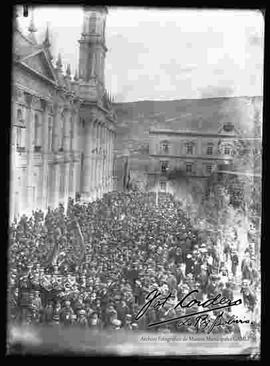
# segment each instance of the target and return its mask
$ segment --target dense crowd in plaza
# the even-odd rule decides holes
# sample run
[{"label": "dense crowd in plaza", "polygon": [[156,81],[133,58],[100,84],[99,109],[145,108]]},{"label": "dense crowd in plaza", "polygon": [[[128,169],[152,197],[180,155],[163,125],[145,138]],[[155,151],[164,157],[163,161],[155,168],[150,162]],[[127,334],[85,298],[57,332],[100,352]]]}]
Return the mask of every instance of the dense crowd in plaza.
[{"label": "dense crowd in plaza", "polygon": [[[101,200],[86,204],[70,200],[67,210],[61,205],[56,210],[50,210],[45,214],[40,211],[33,212],[31,217],[23,216],[10,227],[8,292],[8,313],[10,321],[68,327],[76,325],[84,328],[114,330],[146,330],[149,323],[159,322],[199,310],[198,305],[188,309],[174,306],[193,289],[200,291],[190,297],[203,301],[219,294],[233,300],[238,266],[242,275],[242,291],[245,305],[250,312],[254,311],[257,301],[257,290],[260,282],[258,272],[255,267],[253,245],[247,247],[244,260],[239,258],[236,248],[227,246],[225,252],[228,260],[222,263],[214,235],[194,228],[181,206],[181,202],[177,201],[169,194],[160,195],[158,205],[154,194],[132,191],[107,193]],[[157,310],[151,308],[141,318],[135,317],[147,300],[147,295],[156,288],[164,297],[171,293],[169,300],[164,306]],[[196,332],[195,328],[188,325],[177,327],[177,321],[150,328],[152,331],[173,332]],[[228,332],[238,332],[237,324],[226,327]],[[231,308],[224,308],[224,318],[230,318]],[[208,315],[213,318],[218,314],[214,311]],[[214,332],[225,331],[217,327]]]}]

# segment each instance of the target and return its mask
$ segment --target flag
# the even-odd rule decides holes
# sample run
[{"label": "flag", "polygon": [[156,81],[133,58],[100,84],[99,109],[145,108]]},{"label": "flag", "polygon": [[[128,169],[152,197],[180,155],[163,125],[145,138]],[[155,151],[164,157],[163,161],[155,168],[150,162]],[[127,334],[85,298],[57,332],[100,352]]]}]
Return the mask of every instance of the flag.
[{"label": "flag", "polygon": [[130,171],[129,162],[129,158],[127,155],[126,158],[124,165],[124,169],[123,186],[124,190],[129,189],[130,185]]},{"label": "flag", "polygon": [[80,245],[81,250],[82,254],[79,260],[80,262],[84,259],[85,255],[85,245],[83,235],[78,221],[76,219],[76,226],[79,239]]},{"label": "flag", "polygon": [[48,257],[47,261],[47,265],[56,265],[58,256],[59,254],[59,244],[58,240],[55,240],[54,245],[52,251]]}]

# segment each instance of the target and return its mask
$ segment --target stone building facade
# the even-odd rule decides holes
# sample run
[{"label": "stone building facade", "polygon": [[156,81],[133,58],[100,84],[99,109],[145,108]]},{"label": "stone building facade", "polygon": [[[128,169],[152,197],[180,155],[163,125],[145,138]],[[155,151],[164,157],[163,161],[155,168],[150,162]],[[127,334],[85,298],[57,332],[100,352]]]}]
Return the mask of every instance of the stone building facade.
[{"label": "stone building facade", "polygon": [[69,197],[74,198],[79,193],[82,200],[89,201],[98,199],[105,193],[113,189],[113,148],[115,136],[115,117],[110,99],[105,88],[104,75],[104,63],[106,51],[105,38],[105,25],[107,10],[103,7],[85,7],[83,29],[80,41],[80,49],[79,72],[72,77],[69,64],[64,73],[60,54],[54,63],[50,50],[50,42],[48,28],[42,45],[37,42],[35,36],[36,29],[32,17],[29,28],[29,34],[25,35],[20,29],[17,17],[15,20],[13,45],[12,108],[10,164],[11,168],[10,185],[10,219],[23,214],[29,214],[35,209],[45,210],[49,207],[54,208],[61,202],[66,207]]},{"label": "stone building facade", "polygon": [[170,171],[176,171],[181,172],[183,176],[204,180],[208,177],[221,166],[228,165],[232,162],[237,142],[241,138],[241,134],[232,123],[225,123],[223,126],[211,132],[199,131],[188,131],[182,130],[177,131],[162,129],[151,129],[149,132],[149,165],[148,176],[149,186],[160,191],[166,191],[169,189],[168,184],[168,175]]}]

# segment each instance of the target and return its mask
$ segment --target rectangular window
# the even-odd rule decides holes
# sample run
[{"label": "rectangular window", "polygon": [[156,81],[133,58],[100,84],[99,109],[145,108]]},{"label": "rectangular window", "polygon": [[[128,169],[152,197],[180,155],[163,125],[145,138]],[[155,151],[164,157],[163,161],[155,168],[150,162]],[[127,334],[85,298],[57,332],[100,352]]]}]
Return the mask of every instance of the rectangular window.
[{"label": "rectangular window", "polygon": [[166,191],[166,182],[165,181],[161,181],[160,184],[160,190],[162,191]]},{"label": "rectangular window", "polygon": [[212,155],[213,153],[213,146],[209,145],[208,144],[207,151],[207,155]]},{"label": "rectangular window", "polygon": [[169,146],[167,142],[163,142],[161,145],[161,151],[164,153],[168,153],[169,151]]},{"label": "rectangular window", "polygon": [[187,144],[186,145],[186,153],[190,155],[194,154],[193,153],[193,144],[189,143]]},{"label": "rectangular window", "polygon": [[206,168],[207,173],[211,173],[212,171],[212,165],[207,165]]},{"label": "rectangular window", "polygon": [[186,171],[187,173],[191,173],[192,171],[192,164],[186,164]]},{"label": "rectangular window", "polygon": [[16,136],[16,143],[17,149],[22,147],[22,129],[19,127],[17,127]]},{"label": "rectangular window", "polygon": [[230,148],[229,147],[225,147],[224,152],[225,155],[230,155]]},{"label": "rectangular window", "polygon": [[161,164],[161,172],[165,173],[166,171],[167,173],[168,167],[168,161],[162,161]]},{"label": "rectangular window", "polygon": [[52,137],[53,133],[53,127],[51,121],[52,121],[50,117],[49,116],[48,123],[48,151],[52,151],[52,147],[53,135]]}]

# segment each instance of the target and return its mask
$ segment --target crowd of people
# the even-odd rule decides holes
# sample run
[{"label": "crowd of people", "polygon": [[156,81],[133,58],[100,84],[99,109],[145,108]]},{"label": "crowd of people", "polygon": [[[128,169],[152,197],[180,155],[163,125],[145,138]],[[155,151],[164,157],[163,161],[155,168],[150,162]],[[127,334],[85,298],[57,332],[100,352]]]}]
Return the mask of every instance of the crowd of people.
[{"label": "crowd of people", "polygon": [[[221,294],[233,300],[236,283],[236,268],[241,265],[243,284],[242,289],[245,305],[252,312],[257,302],[256,296],[259,279],[258,272],[254,267],[252,245],[247,248],[244,260],[240,263],[236,252],[232,249],[226,252],[230,260],[231,268],[221,261],[214,234],[197,230],[192,226],[179,201],[175,200],[171,194],[161,194],[157,205],[154,193],[144,193],[136,191],[108,193],[101,199],[91,203],[74,202],[71,198],[66,211],[61,204],[56,210],[50,210],[45,214],[40,211],[33,212],[31,217],[23,216],[10,226],[8,296],[8,314],[11,322],[52,325],[67,327],[76,325],[84,328],[114,330],[147,330],[148,324],[183,315],[189,311],[195,312],[199,308],[186,309],[179,307],[175,308],[175,304],[192,290],[197,289],[196,298],[202,300]],[[139,320],[137,314],[145,302],[148,294],[156,288],[164,296],[171,292],[170,301],[159,309],[150,308]],[[152,331],[173,332],[194,332],[199,330],[189,325],[178,327],[176,321],[151,328]],[[228,332],[240,332],[237,324],[226,327]],[[230,317],[230,308],[224,310],[224,317]],[[218,327],[214,332],[224,332],[224,328]],[[208,315],[214,317],[216,313]]]}]

